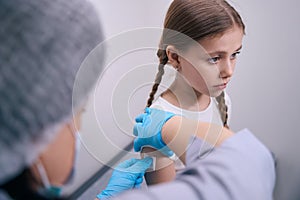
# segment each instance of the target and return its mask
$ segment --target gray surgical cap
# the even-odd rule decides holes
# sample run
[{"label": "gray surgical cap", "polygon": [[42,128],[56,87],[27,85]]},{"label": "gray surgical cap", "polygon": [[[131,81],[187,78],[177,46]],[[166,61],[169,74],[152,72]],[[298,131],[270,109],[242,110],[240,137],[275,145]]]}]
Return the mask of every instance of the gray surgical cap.
[{"label": "gray surgical cap", "polygon": [[0,185],[8,181],[17,175],[27,166],[31,165],[38,155],[55,136],[55,134],[62,123],[72,116],[72,108],[78,107],[80,103],[86,99],[89,91],[92,87],[101,71],[101,67],[103,56],[101,52],[95,57],[96,61],[89,71],[85,71],[82,80],[86,80],[82,85],[83,90],[77,89],[75,98],[71,99],[75,78],[80,67],[86,57],[102,40],[102,34],[100,27],[99,18],[91,4],[84,0],[0,0]]}]

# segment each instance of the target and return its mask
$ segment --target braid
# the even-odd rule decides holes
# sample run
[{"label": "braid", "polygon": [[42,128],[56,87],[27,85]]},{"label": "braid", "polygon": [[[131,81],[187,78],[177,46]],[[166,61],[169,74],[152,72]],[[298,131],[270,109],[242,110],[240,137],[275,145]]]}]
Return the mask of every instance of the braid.
[{"label": "braid", "polygon": [[223,91],[220,96],[219,94],[218,98],[217,96],[216,99],[218,103],[218,106],[221,117],[221,119],[225,128],[226,127],[228,128],[227,120],[228,118],[228,114],[227,112],[228,108],[225,102],[225,95]]},{"label": "braid", "polygon": [[149,107],[151,106],[154,99],[154,96],[158,89],[159,84],[161,83],[162,77],[164,73],[164,67],[167,62],[168,62],[168,58],[166,52],[166,50],[159,49],[157,53],[157,55],[159,58],[160,63],[158,67],[158,73],[156,75],[154,85],[152,86],[152,90],[149,95],[149,97],[147,101],[147,107]]}]

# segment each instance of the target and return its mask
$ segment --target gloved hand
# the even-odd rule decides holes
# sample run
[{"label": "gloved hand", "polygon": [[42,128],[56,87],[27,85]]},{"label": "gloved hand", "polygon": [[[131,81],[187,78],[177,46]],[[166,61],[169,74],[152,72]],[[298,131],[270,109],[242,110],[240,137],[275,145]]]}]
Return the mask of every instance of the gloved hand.
[{"label": "gloved hand", "polygon": [[98,199],[108,199],[124,191],[135,188],[140,188],[141,185],[143,181],[143,177],[145,173],[146,170],[151,166],[152,162],[152,158],[148,157],[147,158],[141,159],[135,159],[135,158],[127,160],[119,164],[113,172],[108,184],[105,190],[104,190],[99,194],[97,196]]},{"label": "gloved hand", "polygon": [[140,115],[136,118],[136,122],[137,122],[134,127],[133,134],[138,137],[134,140],[134,150],[138,152],[139,151],[141,151],[141,148],[146,147],[151,147],[158,150],[168,157],[172,157],[175,156],[174,152],[170,150],[163,140],[162,139],[161,131],[163,126],[171,117],[175,116],[175,114],[173,113],[151,108],[146,108],[144,113]]}]

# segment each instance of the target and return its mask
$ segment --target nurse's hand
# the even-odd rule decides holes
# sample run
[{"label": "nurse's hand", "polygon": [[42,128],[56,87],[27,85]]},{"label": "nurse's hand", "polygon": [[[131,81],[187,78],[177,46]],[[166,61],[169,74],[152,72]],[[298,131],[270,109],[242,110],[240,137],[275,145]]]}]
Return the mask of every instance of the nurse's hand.
[{"label": "nurse's hand", "polygon": [[136,123],[134,127],[133,134],[138,137],[134,140],[134,150],[138,152],[142,150],[143,147],[151,147],[158,150],[162,153],[168,157],[172,157],[175,156],[174,152],[170,150],[163,140],[162,137],[161,133],[163,125],[171,118],[176,115],[174,113],[168,112],[162,110],[150,108],[146,108],[144,113],[140,115],[136,118]]},{"label": "nurse's hand", "polygon": [[109,182],[105,190],[104,190],[99,194],[97,196],[98,199],[108,199],[118,194],[127,190],[140,187],[143,181],[143,177],[145,173],[146,170],[150,167],[152,163],[152,158],[148,157],[144,159],[135,159],[135,158],[127,160],[119,164],[113,172]]}]

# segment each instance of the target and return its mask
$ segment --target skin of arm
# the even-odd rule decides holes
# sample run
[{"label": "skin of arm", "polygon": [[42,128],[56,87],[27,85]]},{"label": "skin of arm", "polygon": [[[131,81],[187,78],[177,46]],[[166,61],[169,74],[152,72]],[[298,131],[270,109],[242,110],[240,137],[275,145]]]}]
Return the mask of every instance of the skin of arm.
[{"label": "skin of arm", "polygon": [[[185,153],[188,147],[189,141],[192,136],[196,136],[210,144],[214,146],[218,146],[224,142],[228,138],[234,134],[230,130],[219,125],[196,121],[197,120],[188,120],[179,116],[175,116],[166,122],[162,129],[162,139],[175,154],[179,157],[181,161],[185,164]],[[156,170],[145,174],[145,178],[148,185],[158,184],[159,183],[168,182],[174,180],[176,175],[175,166],[174,162],[159,152],[151,148],[148,147],[143,149],[142,153],[146,153],[150,154],[155,151],[156,163]]]},{"label": "skin of arm", "polygon": [[143,147],[142,153],[147,153],[148,155],[152,155],[156,157],[156,169],[153,171],[145,173],[145,178],[146,182],[148,185],[152,185],[160,183],[169,182],[175,179],[176,173],[175,168],[174,161],[165,156],[161,153],[158,151],[154,149],[149,147],[145,147],[144,149]]},{"label": "skin of arm", "polygon": [[233,132],[227,128],[216,124],[206,123],[208,122],[202,122],[194,120],[189,120],[179,116],[175,116],[166,122],[162,129],[162,139],[167,145],[180,159],[186,165],[185,158],[185,154],[189,144],[190,139],[192,136],[196,136],[209,144],[217,147],[221,145],[224,141],[233,135]]}]

